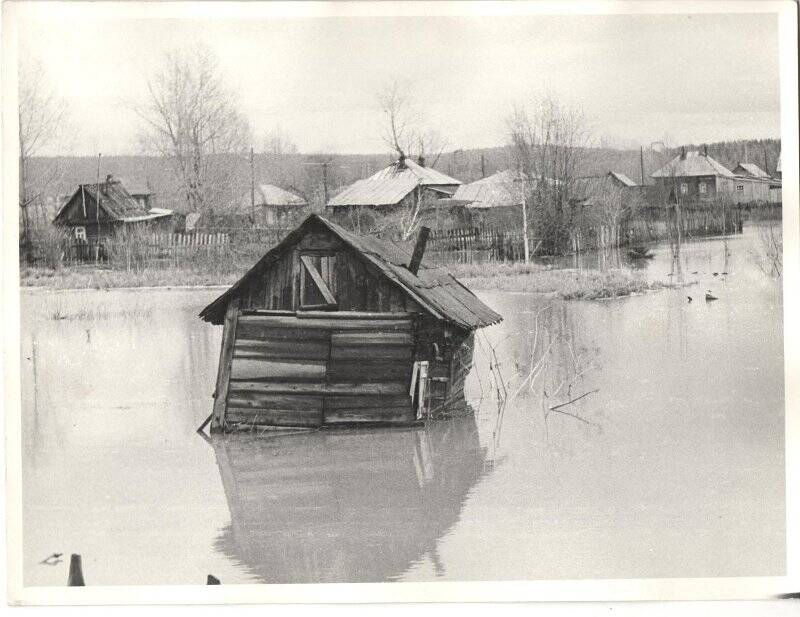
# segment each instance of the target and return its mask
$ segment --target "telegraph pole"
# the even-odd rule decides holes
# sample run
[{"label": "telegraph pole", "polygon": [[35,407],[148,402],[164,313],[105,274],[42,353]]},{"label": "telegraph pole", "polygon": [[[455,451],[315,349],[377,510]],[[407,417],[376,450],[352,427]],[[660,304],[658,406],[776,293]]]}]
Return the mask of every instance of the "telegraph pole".
[{"label": "telegraph pole", "polygon": [[645,184],[644,163],[643,158],[643,146],[640,146],[640,167],[641,181],[641,185],[644,186]]},{"label": "telegraph pole", "polygon": [[326,206],[328,202],[328,186],[327,179],[328,161],[322,163],[323,173],[323,185],[324,205]]},{"label": "telegraph pole", "polygon": [[251,210],[251,215],[253,227],[256,227],[255,193],[254,174],[254,153],[252,145],[250,151],[250,188]]}]

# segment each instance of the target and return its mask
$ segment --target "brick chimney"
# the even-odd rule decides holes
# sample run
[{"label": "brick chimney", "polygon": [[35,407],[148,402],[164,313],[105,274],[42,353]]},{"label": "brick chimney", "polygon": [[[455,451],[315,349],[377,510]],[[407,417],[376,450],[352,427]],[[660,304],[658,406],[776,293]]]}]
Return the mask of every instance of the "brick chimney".
[{"label": "brick chimney", "polygon": [[685,146],[682,146],[681,148],[681,152],[680,156],[681,160],[685,160],[686,158],[686,150]]}]

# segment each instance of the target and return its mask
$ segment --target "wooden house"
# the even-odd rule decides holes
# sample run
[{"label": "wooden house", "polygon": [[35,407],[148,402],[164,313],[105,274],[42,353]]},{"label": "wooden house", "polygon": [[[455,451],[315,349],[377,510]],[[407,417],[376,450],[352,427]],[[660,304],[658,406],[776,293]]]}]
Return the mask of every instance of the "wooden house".
[{"label": "wooden house", "polygon": [[201,319],[224,327],[211,430],[260,425],[313,427],[362,423],[406,424],[463,406],[463,381],[472,363],[472,332],[502,319],[444,269],[421,263],[428,229],[423,229],[412,255],[405,246],[352,233],[318,215],[312,215],[269,252],[235,284],[200,313]]},{"label": "wooden house", "polygon": [[416,162],[406,157],[401,157],[395,162],[368,178],[360,180],[347,187],[330,199],[326,205],[327,211],[335,215],[345,214],[355,209],[368,209],[386,214],[399,209],[412,207],[439,199],[452,197],[461,182],[425,165],[424,158],[419,158]]},{"label": "wooden house", "polygon": [[683,202],[693,202],[698,203],[711,202],[724,198],[738,204],[767,203],[770,199],[770,179],[759,178],[748,175],[737,175],[709,156],[706,150],[688,152],[683,148],[681,153],[661,168],[652,174],[658,191],[667,196],[670,203],[674,203],[678,198]]},{"label": "wooden house", "polygon": [[486,445],[481,445],[475,418],[471,415],[420,427],[393,430],[315,431],[270,438],[212,439],[231,522],[223,527],[215,542],[215,550],[241,565],[260,583],[295,583],[383,582],[400,577],[422,560],[431,560],[438,575],[445,574],[437,553],[437,544],[459,521],[464,503],[473,487],[492,470],[486,459]]},{"label": "wooden house", "polygon": [[123,229],[145,228],[158,230],[171,229],[173,212],[166,209],[149,207],[149,194],[138,193],[138,199],[129,193],[119,180],[109,174],[104,182],[80,184],[73,194],[68,197],[54,218],[53,225],[70,229],[76,241],[91,243],[111,237]]}]

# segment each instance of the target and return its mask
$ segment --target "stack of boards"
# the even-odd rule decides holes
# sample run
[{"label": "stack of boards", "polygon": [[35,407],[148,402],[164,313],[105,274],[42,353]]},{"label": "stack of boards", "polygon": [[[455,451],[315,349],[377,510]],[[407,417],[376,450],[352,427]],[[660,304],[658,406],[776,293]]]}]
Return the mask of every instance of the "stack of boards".
[{"label": "stack of boards", "polygon": [[234,326],[234,341],[226,403],[225,424],[230,425],[316,427],[332,425],[373,423],[406,424],[414,422],[416,416],[409,393],[414,350],[413,321],[408,314],[374,314],[367,317],[352,317],[353,313],[340,312],[314,316],[251,314],[239,314]]}]

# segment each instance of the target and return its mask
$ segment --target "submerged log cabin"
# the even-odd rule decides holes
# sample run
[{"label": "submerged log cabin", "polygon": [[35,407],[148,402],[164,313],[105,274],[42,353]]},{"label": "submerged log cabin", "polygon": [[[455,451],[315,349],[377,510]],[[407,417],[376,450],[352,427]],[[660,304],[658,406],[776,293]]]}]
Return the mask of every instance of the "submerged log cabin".
[{"label": "submerged log cabin", "polygon": [[464,407],[463,384],[472,362],[473,331],[503,319],[445,270],[422,262],[427,229],[423,229],[412,254],[403,246],[372,237],[356,235],[317,215],[311,215],[279,244],[265,254],[251,270],[199,314],[202,320],[224,326],[211,427],[212,432],[252,426],[285,426],[312,427],[361,424],[407,424]]}]

